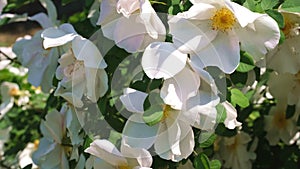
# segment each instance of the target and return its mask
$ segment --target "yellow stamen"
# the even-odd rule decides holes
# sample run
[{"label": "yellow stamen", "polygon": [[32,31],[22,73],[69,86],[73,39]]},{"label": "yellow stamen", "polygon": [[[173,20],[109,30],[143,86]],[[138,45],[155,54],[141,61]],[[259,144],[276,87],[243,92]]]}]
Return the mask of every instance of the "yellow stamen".
[{"label": "yellow stamen", "polygon": [[123,165],[119,165],[118,168],[119,169],[129,169],[129,166],[126,164],[121,164]]},{"label": "yellow stamen", "polygon": [[12,96],[18,96],[20,93],[19,89],[14,87],[15,88],[10,89],[9,91],[9,95]]},{"label": "yellow stamen", "polygon": [[164,105],[163,112],[163,117],[161,118],[161,122],[165,121],[167,119],[172,108],[168,105]]},{"label": "yellow stamen", "polygon": [[288,18],[284,18],[285,25],[283,29],[282,30],[285,36],[288,37],[289,37],[292,30],[294,26],[294,22],[293,24]]},{"label": "yellow stamen", "polygon": [[212,29],[215,30],[219,30],[223,32],[224,32],[233,28],[234,24],[236,23],[236,19],[233,13],[227,8],[223,7],[223,8],[217,10],[212,18],[211,17],[212,23]]},{"label": "yellow stamen", "polygon": [[34,140],[34,148],[37,149],[39,145],[39,140],[35,139],[37,140]]}]

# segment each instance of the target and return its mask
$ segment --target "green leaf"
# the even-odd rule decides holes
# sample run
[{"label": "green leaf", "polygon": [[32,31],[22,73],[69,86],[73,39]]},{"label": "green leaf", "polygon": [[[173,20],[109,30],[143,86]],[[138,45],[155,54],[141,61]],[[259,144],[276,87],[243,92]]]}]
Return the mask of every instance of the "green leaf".
[{"label": "green leaf", "polygon": [[275,10],[270,9],[265,11],[265,12],[277,22],[279,27],[282,28],[284,28],[284,19],[281,13]]},{"label": "green leaf", "polygon": [[225,121],[227,114],[226,115],[226,110],[222,104],[218,104],[216,107],[217,111],[217,123],[223,123]]},{"label": "green leaf", "polygon": [[146,111],[145,112],[143,115],[143,119],[147,125],[152,126],[160,122],[163,117],[163,112],[162,108],[161,108],[157,106],[153,106],[151,107]]},{"label": "green leaf", "polygon": [[209,147],[213,144],[217,137],[217,135],[213,133],[209,132],[201,132],[200,136],[199,137],[200,147],[203,148]]},{"label": "green leaf", "polygon": [[210,162],[210,169],[220,169],[221,167],[221,162],[218,160],[213,160],[211,161]]},{"label": "green leaf", "polygon": [[286,112],[286,119],[288,119],[294,116],[296,108],[296,106],[294,105],[287,105]]},{"label": "green leaf", "polygon": [[249,107],[249,101],[248,99],[240,90],[236,89],[231,89],[231,102],[234,106],[238,105],[243,108],[247,107],[248,105]]},{"label": "green leaf", "polygon": [[168,10],[168,13],[172,15],[176,15],[177,13],[181,12],[181,9],[179,5],[172,5],[174,6],[170,6]]},{"label": "green leaf", "polygon": [[239,72],[244,72],[242,73],[248,72],[253,69],[255,68],[254,62],[252,57],[249,53],[245,52],[241,52],[241,60],[239,65],[237,69],[235,69]]},{"label": "green leaf", "polygon": [[298,0],[284,0],[286,1],[282,4],[281,9],[286,10],[284,11],[295,12],[300,12],[300,1]]},{"label": "green leaf", "polygon": [[279,0],[262,0],[261,3],[261,5],[262,9],[266,10],[271,9],[278,4]]},{"label": "green leaf", "polygon": [[254,0],[246,0],[243,5],[245,7],[251,10],[251,11],[255,11],[256,7],[255,2]]},{"label": "green leaf", "polygon": [[210,169],[210,163],[208,157],[203,153],[199,154],[196,158],[195,156],[194,163],[195,169]]}]

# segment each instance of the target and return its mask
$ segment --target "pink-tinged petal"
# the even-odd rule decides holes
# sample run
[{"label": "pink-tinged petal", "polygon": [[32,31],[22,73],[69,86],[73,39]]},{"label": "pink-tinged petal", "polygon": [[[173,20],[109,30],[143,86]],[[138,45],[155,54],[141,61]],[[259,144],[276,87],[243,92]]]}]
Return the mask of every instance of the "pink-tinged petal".
[{"label": "pink-tinged petal", "polygon": [[144,123],[143,116],[142,114],[132,114],[128,119],[124,127],[122,134],[123,139],[126,140],[126,144],[127,144],[132,147],[148,149],[153,145],[157,135],[158,129],[158,125],[150,126]]},{"label": "pink-tinged petal", "polygon": [[100,158],[114,166],[117,166],[127,164],[127,161],[119,151],[112,143],[107,140],[102,139],[100,140],[94,140],[90,145],[85,151],[87,153],[89,153],[99,158]]},{"label": "pink-tinged petal", "polygon": [[212,29],[210,23],[209,25],[210,20],[191,20],[185,19],[177,16],[173,16],[168,22],[170,30],[170,32],[173,36],[173,40],[174,44],[178,49],[180,51],[184,53],[189,53],[196,52],[206,47],[212,40],[216,38],[217,34],[217,31],[213,30]]},{"label": "pink-tinged petal", "polygon": [[216,38],[206,47],[200,51],[191,55],[191,60],[193,67],[197,67],[202,68],[209,66],[215,66],[221,69],[224,73],[228,73],[229,74],[233,72],[237,67],[239,63],[240,59],[240,54],[239,41],[237,36],[232,32],[225,33],[219,32]]},{"label": "pink-tinged petal", "polygon": [[155,42],[151,44],[146,48],[142,58],[142,65],[143,69],[149,78],[154,79],[158,79],[162,78],[167,79],[173,77],[178,73],[185,67],[187,59],[187,55],[182,53],[178,51],[172,43],[164,42]]},{"label": "pink-tinged petal", "polygon": [[72,49],[75,56],[77,60],[84,61],[84,66],[88,68],[102,69],[106,68],[107,65],[104,60],[100,52],[96,46],[89,40],[79,36],[78,36],[74,38],[72,42]]},{"label": "pink-tinged petal", "polygon": [[247,26],[248,27],[237,29],[235,30],[238,36],[241,43],[241,49],[245,51],[246,51],[252,55],[255,61],[258,61],[262,59],[268,51],[276,47],[279,42],[280,36],[280,31],[276,21],[267,15],[262,15],[262,16],[256,19],[253,23],[252,27],[254,27],[254,29]]},{"label": "pink-tinged petal", "polygon": [[116,6],[117,0],[102,0],[100,8],[100,15],[98,20],[96,24],[99,25],[101,25],[101,29],[103,33],[104,36],[112,40],[114,39],[114,34],[117,22],[121,15],[117,13],[116,8]]},{"label": "pink-tinged petal", "polygon": [[[115,29],[113,35],[113,39],[118,46],[125,49],[127,51],[131,53],[133,53],[141,50],[145,35],[146,37],[147,35],[147,31],[145,27],[142,23],[139,23],[136,21],[138,16],[136,13],[128,18],[123,17],[119,18],[115,26]],[[131,28],[129,29],[123,29],[125,28]]]},{"label": "pink-tinged petal", "polygon": [[124,16],[128,18],[131,14],[140,8],[140,1],[138,0],[118,0],[116,7],[118,13],[122,13],[123,15]]},{"label": "pink-tinged petal", "polygon": [[141,113],[145,112],[144,111],[143,105],[145,100],[148,95],[147,93],[141,92],[131,88],[126,88],[123,93],[124,93],[120,98],[121,101],[127,110],[131,112]]},{"label": "pink-tinged petal", "polygon": [[2,9],[7,5],[7,0],[1,0],[0,3],[0,15],[2,13]]},{"label": "pink-tinged petal", "polygon": [[171,105],[172,108],[177,109],[181,109],[183,104],[185,104],[186,100],[190,97],[192,97],[196,95],[200,86],[200,79],[197,73],[193,72],[192,70],[187,67],[184,68],[184,69],[177,74],[172,78],[165,80],[161,89],[160,95],[162,99],[163,99],[165,104]]}]

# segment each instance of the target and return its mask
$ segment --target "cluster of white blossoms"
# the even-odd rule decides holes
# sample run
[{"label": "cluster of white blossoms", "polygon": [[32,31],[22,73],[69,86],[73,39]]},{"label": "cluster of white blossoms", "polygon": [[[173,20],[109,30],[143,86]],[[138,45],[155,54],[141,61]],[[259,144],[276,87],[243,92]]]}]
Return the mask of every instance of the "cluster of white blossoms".
[{"label": "cluster of white blossoms", "polygon": [[[19,62],[28,69],[28,82],[36,87],[41,87],[43,92],[51,92],[65,100],[59,111],[54,109],[48,112],[40,127],[43,137],[39,141],[39,147],[34,143],[29,144],[20,157],[20,165],[25,166],[34,162],[33,167],[70,169],[69,161],[75,160],[77,169],[89,168],[122,169],[150,169],[153,162],[152,156],[157,155],[163,159],[178,162],[187,158],[195,152],[195,130],[213,134],[220,122],[229,130],[237,129],[237,135],[230,137],[219,137],[215,144],[216,157],[224,161],[224,168],[251,168],[252,162],[256,157],[255,152],[257,140],[253,141],[249,150],[251,137],[241,130],[243,125],[237,119],[237,111],[233,105],[221,96],[219,87],[209,68],[215,67],[224,74],[231,74],[237,69],[241,59],[241,50],[252,55],[255,63],[266,63],[266,67],[274,70],[268,82],[270,92],[279,102],[264,118],[265,122],[266,139],[274,146],[281,140],[288,145],[299,130],[296,123],[300,114],[300,52],[298,47],[300,24],[300,14],[281,11],[286,21],[284,31],[286,41],[279,45],[280,30],[276,21],[266,14],[257,13],[229,0],[190,0],[192,6],[186,11],[168,17],[164,23],[152,6],[150,0],[102,0],[97,25],[100,25],[104,36],[129,53],[141,53],[140,64],[144,73],[151,81],[162,80],[160,87],[153,90],[141,91],[127,86],[119,98],[125,108],[130,112],[122,130],[121,140],[119,144],[100,136],[86,144],[81,121],[85,116],[75,111],[87,108],[85,103],[97,103],[109,90],[109,77],[106,69],[109,65],[105,61],[104,55],[92,41],[80,35],[70,23],[59,24],[54,4],[49,0],[41,0],[42,4],[47,10],[47,14],[41,13],[32,16],[28,19],[38,22],[43,29],[31,37],[25,37],[18,40],[12,48]],[[0,118],[12,108],[14,103],[21,105],[28,102],[28,94],[20,90],[18,85],[5,81],[1,86],[1,97]],[[296,110],[293,116],[286,119],[286,105],[295,105]],[[191,168],[190,160],[178,168]],[[79,154],[79,146],[84,146],[86,154]],[[0,14],[4,5],[4,1],[0,1]],[[57,86],[53,83],[53,78],[58,81]],[[151,104],[147,108],[146,101]],[[225,117],[222,122],[220,115]],[[3,63],[4,67],[10,63]],[[220,106],[224,111],[219,111]]]},{"label": "cluster of white blossoms", "polygon": [[[285,23],[285,27],[283,28],[283,32],[285,36],[285,41],[268,54],[266,63],[267,67],[274,70],[270,76],[268,83],[269,88],[270,92],[278,101],[278,105],[271,110],[270,115],[266,116],[266,123],[265,130],[268,132],[266,137],[269,141],[271,145],[276,145],[281,139],[285,144],[289,144],[299,130],[299,127],[297,127],[297,121],[299,117],[300,113],[300,100],[299,96],[300,92],[300,73],[299,64],[300,52],[297,45],[300,39],[300,13],[294,13],[281,10]],[[288,118],[286,114],[287,106],[295,106],[295,110],[293,115]]]}]

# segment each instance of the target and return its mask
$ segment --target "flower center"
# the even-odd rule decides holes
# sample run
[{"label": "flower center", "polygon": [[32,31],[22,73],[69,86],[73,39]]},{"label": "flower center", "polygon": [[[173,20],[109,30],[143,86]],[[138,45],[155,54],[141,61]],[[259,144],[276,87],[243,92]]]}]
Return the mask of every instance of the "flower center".
[{"label": "flower center", "polygon": [[117,169],[130,169],[128,165],[126,164],[122,164],[118,166]]},{"label": "flower center", "polygon": [[291,22],[288,18],[284,18],[285,25],[283,29],[282,30],[284,34],[286,37],[290,37],[292,30],[294,27],[294,23]]},{"label": "flower center", "polygon": [[18,96],[20,93],[19,89],[14,87],[15,88],[10,89],[9,91],[9,95],[12,96]]},{"label": "flower center", "polygon": [[287,120],[285,116],[285,113],[276,113],[274,116],[273,121],[276,126],[281,129],[286,127],[287,125]]},{"label": "flower center", "polygon": [[215,30],[219,30],[223,32],[228,31],[226,30],[232,29],[232,28],[236,22],[236,19],[233,13],[228,9],[224,7],[222,8],[217,10],[214,15],[211,19],[212,21],[212,29]]},{"label": "flower center", "polygon": [[234,138],[234,142],[230,145],[228,145],[228,149],[232,151],[235,151],[240,143],[238,136],[235,136]]},{"label": "flower center", "polygon": [[169,114],[172,108],[168,105],[164,105],[163,112],[163,117],[161,118],[161,122],[165,121],[169,116]]}]

